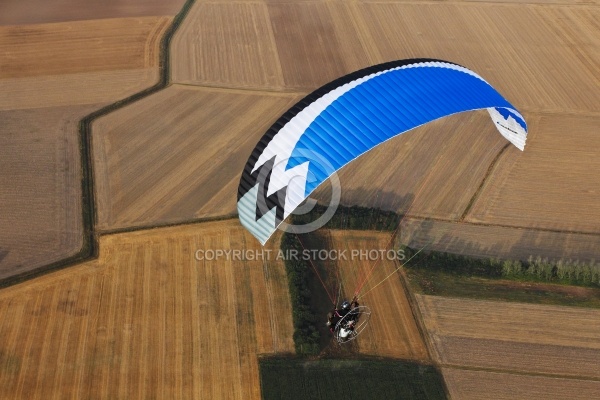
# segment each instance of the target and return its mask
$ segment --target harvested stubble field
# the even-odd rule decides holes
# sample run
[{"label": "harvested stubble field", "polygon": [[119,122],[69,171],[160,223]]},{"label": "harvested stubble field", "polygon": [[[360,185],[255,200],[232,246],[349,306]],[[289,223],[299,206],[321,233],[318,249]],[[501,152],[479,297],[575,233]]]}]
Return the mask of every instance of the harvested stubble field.
[{"label": "harvested stubble field", "polygon": [[0,90],[5,96],[0,97],[0,110],[36,109],[48,107],[69,106],[76,106],[84,104],[97,104],[96,109],[120,99],[125,98],[156,83],[158,79],[158,68],[153,68],[75,73],[71,74],[38,76],[21,78],[0,79]]},{"label": "harvested stubble field", "polygon": [[[493,224],[532,227],[541,227],[579,232],[588,232],[600,234],[600,158],[598,154],[600,147],[600,114],[592,115],[565,115],[541,114],[530,120],[532,134],[525,152],[506,152],[499,163],[513,166],[509,168],[500,168],[491,174],[479,196],[482,201],[475,201],[474,206],[465,220],[471,222],[483,222]],[[596,89],[600,92],[600,86]]]},{"label": "harvested stubble field", "polygon": [[0,137],[0,279],[31,270],[66,258],[77,253],[82,245],[81,179],[79,121],[86,115],[110,102],[121,99],[155,83],[158,78],[158,42],[172,18],[167,16],[19,26],[2,26],[0,30]]},{"label": "harvested stubble field", "polygon": [[[98,103],[98,90],[106,97],[111,89],[116,93],[105,101],[123,97],[152,84],[157,79],[158,53],[158,42],[173,17],[143,17],[17,26],[0,26],[0,52],[3,56],[0,60],[0,87],[6,96],[1,97],[0,105],[1,109],[34,108],[70,104]],[[124,87],[130,90],[124,94]]]},{"label": "harvested stubble field", "polygon": [[105,230],[134,226],[178,222],[193,219],[235,214],[240,172],[256,143],[276,118],[300,98],[296,94],[257,93],[246,91],[229,91],[174,85],[162,91],[99,119],[93,124],[94,154],[98,209],[98,229]]},{"label": "harvested stubble field", "polygon": [[[238,249],[252,252],[262,250],[260,244],[235,221],[225,221],[105,236],[101,237],[99,259],[2,290],[0,294],[0,377],[0,397],[13,399],[88,398],[112,398],[133,399],[164,398],[259,399],[260,395],[257,354],[293,351],[291,312],[284,267],[277,261],[195,260],[196,250]],[[274,240],[268,249],[275,250],[280,241]]]},{"label": "harvested stubble field", "polygon": [[57,106],[106,103],[116,101],[152,85],[158,80],[158,43],[173,17],[144,17],[136,18],[115,19],[18,26],[0,26],[0,76],[0,89],[5,96],[0,97],[0,109],[8,110]]},{"label": "harvested stubble field", "polygon": [[[472,300],[432,296],[415,295],[433,351],[432,357],[443,366],[448,368],[492,370],[529,375],[517,379],[525,383],[541,379],[530,375],[543,375],[558,378],[569,378],[568,387],[577,387],[581,380],[595,380],[591,387],[598,391],[600,378],[600,311],[568,307]],[[457,370],[450,374],[458,379],[467,379],[462,385],[474,385],[478,374]],[[486,383],[477,383],[477,391],[491,395],[493,388],[486,389]],[[584,384],[582,393],[572,392],[574,397],[587,392]],[[513,393],[521,393],[521,387],[515,387]]]},{"label": "harvested stubble field", "polygon": [[359,1],[261,2],[242,2],[213,1],[196,3],[173,41],[173,81],[204,85],[215,85],[232,87],[247,86],[275,89],[282,87],[311,90],[331,80],[365,66],[396,59],[415,57],[433,57],[451,60],[479,72],[518,106],[528,111],[595,112],[600,99],[600,91],[589,90],[591,85],[598,85],[600,79],[597,74],[598,8],[593,6],[570,7],[559,5],[509,4],[453,2],[442,3],[404,2],[400,3]]},{"label": "harvested stubble field", "polygon": [[174,36],[171,46],[172,82],[210,86],[241,87],[260,87],[268,89],[283,87],[277,52],[273,37],[266,5],[259,2],[225,2],[216,4],[199,1],[193,6],[188,15]]},{"label": "harvested stubble field", "polygon": [[355,289],[365,281],[363,292],[366,296],[360,299],[360,303],[371,308],[372,313],[369,325],[357,340],[358,351],[362,354],[416,360],[427,361],[429,357],[425,344],[418,329],[405,289],[397,276],[393,276],[375,289],[370,290],[398,267],[398,263],[383,258],[378,262],[371,257],[352,257],[352,251],[387,249],[390,241],[390,232],[380,233],[365,231],[341,231],[333,230],[328,232],[328,248],[347,256],[345,260],[341,259],[337,261],[339,280],[342,284],[343,292],[350,297]]},{"label": "harvested stubble field", "polygon": [[33,25],[0,27],[0,52],[5,55],[0,59],[0,75],[1,79],[35,76],[55,75],[112,70],[137,69],[151,68],[158,65],[158,41],[173,17],[141,17],[139,18],[118,18],[102,20],[80,21]]}]

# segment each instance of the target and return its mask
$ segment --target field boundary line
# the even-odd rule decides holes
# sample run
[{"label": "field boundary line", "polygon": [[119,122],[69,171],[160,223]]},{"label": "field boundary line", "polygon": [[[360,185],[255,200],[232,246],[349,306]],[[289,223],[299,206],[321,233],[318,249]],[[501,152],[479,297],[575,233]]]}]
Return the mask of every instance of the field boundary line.
[{"label": "field boundary line", "polygon": [[96,203],[94,183],[92,144],[92,123],[99,118],[162,90],[170,85],[170,53],[169,49],[172,38],[196,1],[194,0],[187,0],[180,11],[174,18],[161,39],[158,57],[158,82],[152,86],[125,98],[112,103],[85,116],[79,123],[79,146],[81,162],[81,201],[83,232],[83,243],[81,248],[76,254],[55,262],[5,278],[0,279],[0,288],[11,286],[24,281],[89,260],[98,258],[98,234],[95,229],[96,223]]},{"label": "field boundary line", "polygon": [[462,223],[471,210],[473,206],[478,199],[488,179],[492,174],[499,162],[499,161],[506,151],[510,145],[510,143],[506,143],[499,151],[491,162],[480,184],[473,194],[458,221]]},{"label": "field boundary line", "polygon": [[227,214],[218,216],[201,218],[189,219],[183,221],[173,222],[158,223],[150,225],[144,225],[127,227],[101,230],[103,229],[96,229],[96,236],[107,236],[116,234],[127,233],[156,229],[174,227],[195,225],[197,224],[210,222],[230,220],[239,218],[237,213],[235,214]]},{"label": "field boundary line", "polygon": [[197,84],[178,82],[172,82],[170,86],[183,86],[188,88],[205,89],[222,92],[243,94],[252,93],[267,95],[272,95],[276,94],[283,95],[299,95],[306,96],[311,92],[302,90],[290,89],[260,88],[258,87],[231,87],[223,85]]}]

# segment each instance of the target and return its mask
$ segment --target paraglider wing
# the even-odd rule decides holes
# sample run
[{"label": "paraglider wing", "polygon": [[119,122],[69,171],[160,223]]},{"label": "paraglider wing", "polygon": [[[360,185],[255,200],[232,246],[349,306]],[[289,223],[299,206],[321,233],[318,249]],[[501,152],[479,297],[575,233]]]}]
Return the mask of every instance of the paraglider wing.
[{"label": "paraglider wing", "polygon": [[488,83],[474,72],[463,67],[446,61],[425,59],[410,59],[381,64],[361,70],[333,81],[307,96],[284,114],[260,140],[249,159],[242,174],[238,191],[238,212],[242,224],[264,245],[280,223],[328,177],[354,159],[391,138],[434,120],[453,114],[471,110],[486,109],[499,132],[519,149],[524,149],[528,126],[521,114]]}]

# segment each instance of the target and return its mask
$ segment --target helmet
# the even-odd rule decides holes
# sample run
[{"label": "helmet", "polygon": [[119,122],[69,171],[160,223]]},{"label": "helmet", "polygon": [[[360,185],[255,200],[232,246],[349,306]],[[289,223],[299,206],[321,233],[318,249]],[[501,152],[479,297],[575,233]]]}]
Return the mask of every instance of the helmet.
[{"label": "helmet", "polygon": [[341,307],[344,311],[345,310],[350,308],[350,303],[346,300],[344,300]]}]

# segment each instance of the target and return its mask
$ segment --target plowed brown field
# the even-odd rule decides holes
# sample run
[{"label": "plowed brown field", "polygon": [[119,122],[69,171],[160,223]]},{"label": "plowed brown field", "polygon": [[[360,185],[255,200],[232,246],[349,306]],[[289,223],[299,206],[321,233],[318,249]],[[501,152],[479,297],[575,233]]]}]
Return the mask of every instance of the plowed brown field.
[{"label": "plowed brown field", "polygon": [[[101,237],[99,259],[2,290],[0,299],[0,398],[15,399],[87,398],[137,399],[162,398],[259,399],[260,395],[257,354],[293,351],[290,302],[283,265],[276,261],[195,260],[196,250],[236,249],[251,252],[262,250],[260,244],[235,221],[217,222]],[[279,241],[275,239],[269,249],[276,250]]]},{"label": "plowed brown field", "polygon": [[77,121],[99,106],[89,105],[6,111],[0,111],[0,268],[0,279],[4,278],[59,260],[77,252],[82,246],[80,159]]},{"label": "plowed brown field", "polygon": [[502,371],[600,380],[600,314],[599,310],[568,307],[472,300],[432,296],[417,295],[417,300],[432,347],[434,359],[443,366]]},{"label": "plowed brown field", "polygon": [[519,399],[528,400],[589,400],[597,397],[600,392],[600,381],[591,381],[540,376],[530,376],[505,373],[442,368],[442,372],[450,395],[453,399],[470,400],[515,400]]}]

